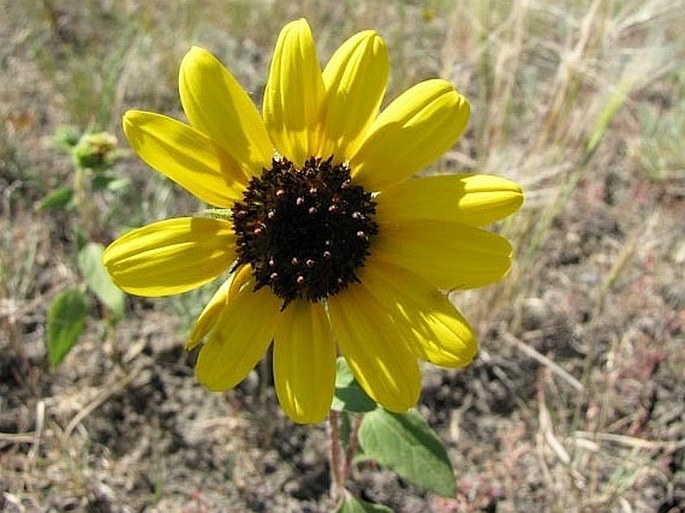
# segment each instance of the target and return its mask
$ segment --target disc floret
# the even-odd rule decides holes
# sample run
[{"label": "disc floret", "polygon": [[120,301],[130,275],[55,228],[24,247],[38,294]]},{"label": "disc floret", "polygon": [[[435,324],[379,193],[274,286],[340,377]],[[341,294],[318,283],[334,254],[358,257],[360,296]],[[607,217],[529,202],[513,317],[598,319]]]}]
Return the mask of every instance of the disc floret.
[{"label": "disc floret", "polygon": [[233,227],[237,237],[238,265],[250,264],[257,289],[268,285],[276,295],[283,299],[283,309],[296,298],[316,302],[336,293],[358,279],[356,273],[368,255],[372,239],[378,232],[378,224],[373,220],[376,206],[371,194],[352,182],[348,164],[333,164],[333,158],[323,159],[310,157],[300,169],[287,159],[278,157],[273,160],[272,167],[250,181],[241,201],[236,203],[233,210]]}]

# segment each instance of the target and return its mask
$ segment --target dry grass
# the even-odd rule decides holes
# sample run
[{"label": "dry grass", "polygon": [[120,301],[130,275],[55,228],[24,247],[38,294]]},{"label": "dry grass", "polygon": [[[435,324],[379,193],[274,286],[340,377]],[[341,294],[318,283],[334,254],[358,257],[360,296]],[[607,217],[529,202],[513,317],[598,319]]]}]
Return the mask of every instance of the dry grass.
[{"label": "dry grass", "polygon": [[[322,464],[322,432],[295,429],[282,419],[265,431],[265,420],[278,415],[269,389],[254,400],[250,383],[224,396],[209,395],[194,384],[190,362],[180,349],[183,334],[206,298],[208,290],[167,301],[130,301],[130,315],[110,333],[93,320],[85,338],[55,373],[48,372],[44,347],[45,312],[52,298],[67,285],[79,281],[75,263],[75,231],[79,222],[73,212],[37,213],[34,205],[50,190],[70,178],[71,163],[48,142],[60,125],[105,129],[121,135],[118,119],[127,108],[142,108],[181,117],[176,87],[178,61],[191,44],[201,44],[218,54],[259,102],[276,33],[287,20],[306,15],[311,23],[322,59],[355,30],[376,27],[390,46],[392,69],[389,98],[425,77],[439,76],[453,81],[473,102],[472,120],[467,136],[430,171],[481,171],[519,180],[525,187],[528,199],[521,213],[499,227],[517,246],[516,267],[503,284],[453,297],[482,336],[482,355],[472,367],[459,373],[427,369],[423,411],[448,442],[458,472],[459,496],[441,501],[401,487],[388,474],[356,476],[369,498],[393,504],[398,511],[685,512],[685,361],[683,326],[685,319],[685,153],[681,147],[685,132],[685,9],[678,0],[567,0],[557,3],[535,0],[298,2],[228,0],[166,2],[29,0],[4,4],[0,25],[0,193],[0,503],[4,511],[324,511],[327,474],[316,471]],[[131,182],[126,192],[97,200],[107,215],[100,237],[106,242],[126,227],[197,209],[197,204],[130,156],[116,167]]]}]

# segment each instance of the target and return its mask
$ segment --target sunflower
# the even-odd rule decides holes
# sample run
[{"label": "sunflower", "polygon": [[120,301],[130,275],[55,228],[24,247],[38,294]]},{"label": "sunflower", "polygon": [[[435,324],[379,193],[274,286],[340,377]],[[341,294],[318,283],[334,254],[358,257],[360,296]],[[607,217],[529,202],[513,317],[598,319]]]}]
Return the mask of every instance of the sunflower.
[{"label": "sunflower", "polygon": [[125,233],[106,249],[103,261],[116,285],[132,294],[154,297],[183,293],[223,276],[225,280],[200,315],[188,341],[188,350],[203,342],[196,364],[197,380],[212,391],[228,390],[242,381],[273,343],[273,372],[277,397],[288,417],[299,423],[319,422],[328,414],[334,390],[337,355],[342,355],[367,394],[386,409],[401,413],[416,404],[420,391],[419,359],[450,368],[469,365],[478,350],[474,331],[445,295],[447,291],[485,286],[503,277],[510,267],[512,248],[503,237],[480,228],[514,213],[522,203],[521,187],[510,181],[489,175],[469,174],[411,177],[450,148],[466,129],[470,103],[445,80],[431,79],[409,88],[381,111],[389,70],[387,49],[379,34],[368,29],[343,42],[322,71],[309,25],[303,19],[286,24],[278,38],[263,99],[262,116],[231,73],[210,52],[194,46],[181,61],[179,83],[181,102],[189,124],[153,112],[127,111],[122,124],[130,145],[143,161],[225,215],[171,218]]}]

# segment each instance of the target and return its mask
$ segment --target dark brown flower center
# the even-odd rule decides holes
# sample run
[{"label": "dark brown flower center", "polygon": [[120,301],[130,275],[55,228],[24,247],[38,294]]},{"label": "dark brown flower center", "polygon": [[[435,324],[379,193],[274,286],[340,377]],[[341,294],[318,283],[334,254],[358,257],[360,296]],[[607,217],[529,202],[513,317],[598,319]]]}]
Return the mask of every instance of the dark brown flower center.
[{"label": "dark brown flower center", "polygon": [[355,273],[368,255],[372,237],[378,233],[378,225],[374,221],[375,203],[361,185],[352,185],[349,167],[345,164],[332,165],[332,157],[325,160],[311,157],[300,170],[285,158],[274,159],[272,168],[264,171],[261,177],[252,178],[241,202],[236,203],[233,210],[233,227],[237,237],[238,265],[250,264],[257,289],[268,285],[276,295],[283,299],[283,309],[296,298],[315,302],[337,293],[354,281],[359,281]]}]

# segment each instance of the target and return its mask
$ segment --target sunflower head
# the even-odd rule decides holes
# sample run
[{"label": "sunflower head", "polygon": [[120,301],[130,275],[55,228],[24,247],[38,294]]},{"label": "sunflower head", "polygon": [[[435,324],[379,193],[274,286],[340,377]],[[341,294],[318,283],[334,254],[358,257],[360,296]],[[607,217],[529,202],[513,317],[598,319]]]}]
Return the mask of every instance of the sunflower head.
[{"label": "sunflower head", "polygon": [[230,210],[230,217],[185,217],[159,221],[123,235],[108,247],[103,259],[116,285],[133,294],[160,296],[188,291],[227,274],[227,279],[201,313],[187,347],[204,342],[195,368],[199,381],[212,390],[225,390],[241,382],[272,343],[276,393],[286,413],[297,422],[318,422],[328,413],[334,389],[336,357],[342,354],[363,389],[383,407],[401,412],[416,404],[420,389],[418,359],[453,368],[469,364],[478,350],[474,332],[443,291],[484,286],[505,276],[511,263],[511,246],[504,238],[481,228],[516,211],[523,201],[520,186],[505,179],[477,174],[411,177],[451,147],[463,133],[469,117],[469,103],[447,80],[426,80],[401,94],[381,110],[389,70],[387,48],[375,31],[363,31],[346,40],[321,69],[309,25],[303,19],[285,25],[277,40],[260,113],[230,72],[208,51],[194,46],[182,60],[179,83],[181,99],[188,123],[150,112],[130,111],[124,116],[124,131],[132,147],[144,161],[213,207]]}]

